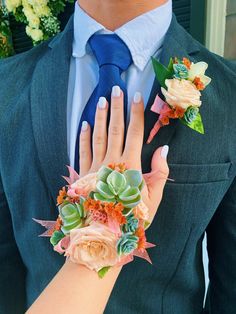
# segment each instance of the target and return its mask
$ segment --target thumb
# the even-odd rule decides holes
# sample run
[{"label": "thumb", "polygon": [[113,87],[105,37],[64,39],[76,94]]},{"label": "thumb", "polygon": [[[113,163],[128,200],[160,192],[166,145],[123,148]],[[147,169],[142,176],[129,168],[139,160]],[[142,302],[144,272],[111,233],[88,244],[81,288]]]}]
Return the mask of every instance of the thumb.
[{"label": "thumb", "polygon": [[170,146],[166,145],[164,146],[159,148],[154,152],[151,163],[151,172],[148,174],[144,174],[144,178],[146,182],[149,194],[149,198],[151,202],[154,206],[159,206],[159,205],[161,201],[164,188],[167,179],[169,174],[169,168],[167,162],[167,156],[169,151],[169,147]]}]

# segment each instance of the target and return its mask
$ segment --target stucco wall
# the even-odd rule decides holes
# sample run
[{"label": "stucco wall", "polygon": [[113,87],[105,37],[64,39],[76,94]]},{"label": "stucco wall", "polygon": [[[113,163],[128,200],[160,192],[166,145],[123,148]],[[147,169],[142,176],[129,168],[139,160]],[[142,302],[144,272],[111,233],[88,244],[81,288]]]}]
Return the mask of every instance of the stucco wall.
[{"label": "stucco wall", "polygon": [[227,9],[226,24],[226,28],[225,47],[225,57],[227,58],[236,60],[236,0],[228,0],[227,3]]}]

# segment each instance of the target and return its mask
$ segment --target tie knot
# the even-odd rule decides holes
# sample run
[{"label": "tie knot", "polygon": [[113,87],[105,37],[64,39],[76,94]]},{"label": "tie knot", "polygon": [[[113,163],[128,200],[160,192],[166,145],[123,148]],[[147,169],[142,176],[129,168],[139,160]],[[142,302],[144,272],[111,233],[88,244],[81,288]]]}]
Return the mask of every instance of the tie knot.
[{"label": "tie knot", "polygon": [[118,67],[123,71],[127,70],[132,62],[132,57],[129,49],[123,41],[115,34],[108,35],[102,34],[94,34],[89,40],[90,46],[97,60],[100,67],[107,64],[114,65]]}]

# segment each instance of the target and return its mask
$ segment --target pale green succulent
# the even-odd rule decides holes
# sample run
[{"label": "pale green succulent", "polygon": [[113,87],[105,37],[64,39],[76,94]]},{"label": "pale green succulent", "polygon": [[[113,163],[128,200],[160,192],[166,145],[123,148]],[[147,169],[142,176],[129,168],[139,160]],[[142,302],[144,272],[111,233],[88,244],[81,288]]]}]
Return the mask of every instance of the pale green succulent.
[{"label": "pale green succulent", "polygon": [[60,216],[63,222],[63,224],[61,228],[61,230],[64,234],[68,234],[71,230],[75,228],[79,228],[82,225],[84,216],[84,212],[83,207],[82,205],[77,203],[74,204],[70,203],[66,203],[68,204],[63,204],[59,206],[59,210]]},{"label": "pale green succulent", "polygon": [[127,221],[126,224],[123,225],[122,229],[124,233],[128,233],[129,232],[133,233],[137,230],[139,222],[140,221],[136,218],[135,218],[134,214],[131,213],[131,214],[126,217]]},{"label": "pale green succulent", "polygon": [[139,238],[136,236],[131,232],[130,232],[122,235],[118,241],[116,246],[118,255],[128,255],[136,249],[138,248],[138,244]]},{"label": "pale green succulent", "polygon": [[[140,203],[141,199],[141,191],[144,184],[141,172],[136,170],[127,170],[122,173],[104,166],[99,169],[98,175],[98,180],[96,186],[96,191],[93,196],[96,200],[115,202],[121,202],[126,209],[132,209]],[[127,216],[131,211],[127,211]]]},{"label": "pale green succulent", "polygon": [[57,245],[60,240],[65,237],[65,234],[63,232],[56,230],[56,232],[55,230],[50,238],[50,241],[53,246]]}]

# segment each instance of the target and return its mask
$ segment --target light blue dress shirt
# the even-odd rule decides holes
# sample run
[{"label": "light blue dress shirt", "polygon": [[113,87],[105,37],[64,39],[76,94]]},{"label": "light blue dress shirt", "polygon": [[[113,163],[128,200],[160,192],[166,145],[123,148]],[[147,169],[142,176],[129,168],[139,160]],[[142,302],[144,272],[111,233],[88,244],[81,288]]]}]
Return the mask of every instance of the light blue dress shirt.
[{"label": "light blue dress shirt", "polygon": [[[129,108],[135,92],[138,91],[143,95],[145,106],[149,97],[155,76],[153,70],[151,60],[151,56],[155,55],[157,59],[160,54],[165,35],[169,27],[172,17],[172,0],[168,0],[164,5],[135,18],[114,31],[126,44],[129,48],[133,59],[133,64],[122,75],[122,79],[126,82],[128,93],[128,120],[129,118]],[[74,22],[74,30],[73,51],[71,59],[68,87],[67,116],[67,132],[68,154],[70,161],[70,165],[74,168],[74,156],[78,125],[84,108],[99,80],[99,68],[96,60],[87,42],[92,35],[97,32],[103,34],[113,33],[100,24],[83,11],[76,1],[75,5]]]}]

